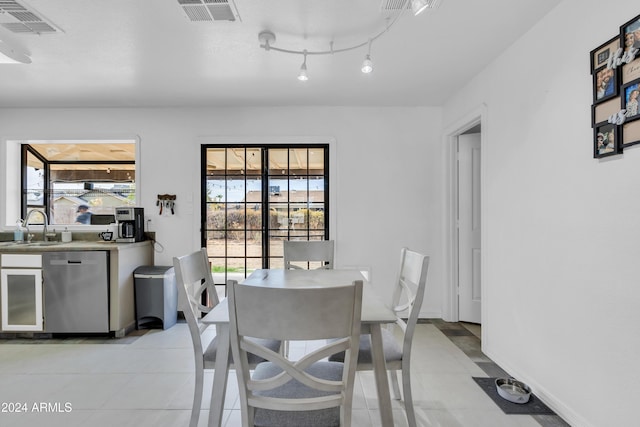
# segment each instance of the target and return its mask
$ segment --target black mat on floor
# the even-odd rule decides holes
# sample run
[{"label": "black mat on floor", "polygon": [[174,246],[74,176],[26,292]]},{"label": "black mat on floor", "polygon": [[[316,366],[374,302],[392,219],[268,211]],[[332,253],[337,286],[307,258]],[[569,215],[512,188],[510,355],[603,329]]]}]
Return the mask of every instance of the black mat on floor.
[{"label": "black mat on floor", "polygon": [[507,414],[534,415],[555,415],[555,412],[552,410],[542,402],[532,393],[528,402],[523,404],[512,403],[504,399],[498,394],[495,383],[496,378],[490,377],[473,377],[474,380],[497,405]]}]

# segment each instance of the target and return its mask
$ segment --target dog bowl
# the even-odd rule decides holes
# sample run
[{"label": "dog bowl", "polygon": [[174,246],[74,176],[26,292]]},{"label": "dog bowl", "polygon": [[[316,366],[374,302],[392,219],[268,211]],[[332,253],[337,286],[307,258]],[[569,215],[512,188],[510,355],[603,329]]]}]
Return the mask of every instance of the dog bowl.
[{"label": "dog bowl", "polygon": [[498,394],[504,399],[514,403],[521,404],[527,403],[529,401],[531,393],[531,389],[524,383],[511,378],[499,378],[495,381]]}]

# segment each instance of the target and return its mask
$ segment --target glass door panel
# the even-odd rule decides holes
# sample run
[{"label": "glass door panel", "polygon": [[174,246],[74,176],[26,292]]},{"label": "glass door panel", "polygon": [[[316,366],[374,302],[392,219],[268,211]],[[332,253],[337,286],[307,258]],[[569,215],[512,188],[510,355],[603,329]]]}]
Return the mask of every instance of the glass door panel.
[{"label": "glass door panel", "polygon": [[257,268],[283,268],[282,241],[293,238],[303,240],[329,238],[325,219],[328,196],[328,172],[325,167],[328,150],[328,145],[297,145],[292,147],[254,146],[203,146],[203,227],[202,240],[208,251],[216,284],[224,284],[231,278],[241,281]]}]

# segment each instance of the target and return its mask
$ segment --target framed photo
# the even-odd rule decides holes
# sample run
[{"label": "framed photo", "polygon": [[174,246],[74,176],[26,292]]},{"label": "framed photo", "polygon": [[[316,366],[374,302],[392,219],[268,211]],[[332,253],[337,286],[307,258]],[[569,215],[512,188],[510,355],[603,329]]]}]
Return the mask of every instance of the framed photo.
[{"label": "framed photo", "polygon": [[619,141],[620,139],[619,130],[617,125],[606,122],[601,122],[594,127],[594,158],[600,158],[618,154],[622,152]]},{"label": "framed photo", "polygon": [[593,74],[595,70],[607,64],[609,58],[612,57],[620,46],[620,37],[616,36],[595,49],[591,53],[591,74]]},{"label": "framed photo", "polygon": [[[624,84],[630,83],[632,81],[640,78],[640,56],[631,62],[622,66],[622,73],[621,83]],[[637,54],[640,55],[640,52]]]},{"label": "framed photo", "polygon": [[591,127],[593,127],[598,123],[608,120],[610,116],[618,114],[621,108],[620,105],[620,100],[616,98],[611,99],[603,102],[596,105],[592,105]]},{"label": "framed photo", "polygon": [[620,27],[620,36],[622,43],[623,51],[626,52],[633,48],[640,50],[640,15],[627,22]]},{"label": "framed photo", "polygon": [[596,69],[593,75],[593,96],[594,104],[596,104],[612,98],[618,95],[618,68],[608,68],[606,66]]},{"label": "framed photo", "polygon": [[621,149],[635,145],[640,144],[640,121],[634,121],[629,123],[625,122],[622,126]]},{"label": "framed photo", "polygon": [[639,106],[640,100],[640,79],[637,79],[621,87],[621,108],[626,110],[625,115],[625,122],[633,121],[640,118],[640,110]]}]

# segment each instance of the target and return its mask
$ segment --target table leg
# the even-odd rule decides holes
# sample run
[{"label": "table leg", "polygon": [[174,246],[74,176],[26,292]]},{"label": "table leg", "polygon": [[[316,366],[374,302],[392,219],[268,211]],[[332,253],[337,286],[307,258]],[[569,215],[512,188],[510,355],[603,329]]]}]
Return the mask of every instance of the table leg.
[{"label": "table leg", "polygon": [[370,332],[372,359],[377,390],[379,409],[381,417],[381,423],[383,427],[393,427],[393,417],[387,372],[381,333],[381,324],[369,324]]},{"label": "table leg", "polygon": [[214,375],[211,399],[208,427],[220,427],[224,408],[224,404],[228,377],[230,344],[229,329],[229,325],[217,324],[216,330],[218,341],[214,371]]}]

